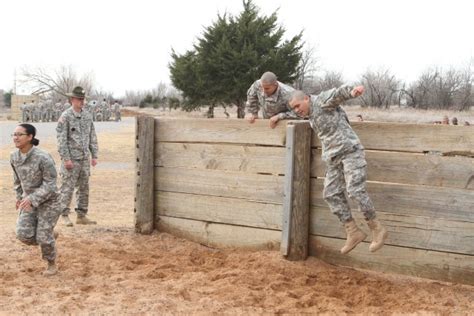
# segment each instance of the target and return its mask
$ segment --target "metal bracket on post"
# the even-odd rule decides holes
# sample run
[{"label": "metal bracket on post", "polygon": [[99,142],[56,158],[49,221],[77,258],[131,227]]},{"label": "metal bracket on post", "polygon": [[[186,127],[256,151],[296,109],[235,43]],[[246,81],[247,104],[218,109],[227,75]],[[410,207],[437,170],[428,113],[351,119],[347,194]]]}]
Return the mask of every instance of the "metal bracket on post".
[{"label": "metal bracket on post", "polygon": [[294,164],[294,153],[295,131],[295,126],[291,124],[287,125],[286,142],[286,166],[284,190],[285,194],[284,199],[283,213],[282,228],[282,235],[280,251],[283,256],[287,256],[289,252],[290,243],[291,227],[291,222],[293,202],[293,186]]}]

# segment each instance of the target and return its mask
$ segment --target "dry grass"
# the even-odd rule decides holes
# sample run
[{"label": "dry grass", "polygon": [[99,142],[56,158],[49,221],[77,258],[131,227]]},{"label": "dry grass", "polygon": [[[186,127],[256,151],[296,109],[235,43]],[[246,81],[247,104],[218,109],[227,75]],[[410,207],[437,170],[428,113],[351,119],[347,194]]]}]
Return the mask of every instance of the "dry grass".
[{"label": "dry grass", "polygon": [[[474,125],[474,109],[462,112],[447,110],[419,110],[408,108],[400,108],[397,106],[393,106],[389,109],[382,109],[364,108],[360,106],[343,106],[351,121],[357,121],[357,114],[362,115],[365,121],[394,122],[407,123],[431,124],[435,121],[441,121],[445,115],[451,118],[456,117],[460,125],[467,121]],[[136,115],[137,112],[156,116],[171,117],[187,117],[206,118],[206,110],[204,107],[201,111],[187,112],[179,110],[173,110],[169,111],[160,109],[128,107],[124,109],[126,115]],[[215,108],[215,118],[227,118],[222,108]],[[236,118],[236,107],[226,109],[231,118]]]}]

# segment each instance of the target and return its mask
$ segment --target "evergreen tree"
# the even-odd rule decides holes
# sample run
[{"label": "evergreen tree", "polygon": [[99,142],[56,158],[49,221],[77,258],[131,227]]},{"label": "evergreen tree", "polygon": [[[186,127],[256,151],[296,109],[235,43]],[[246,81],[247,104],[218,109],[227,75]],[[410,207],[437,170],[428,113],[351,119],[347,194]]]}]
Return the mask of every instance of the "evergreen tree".
[{"label": "evergreen tree", "polygon": [[219,105],[232,104],[238,106],[238,117],[243,119],[246,96],[246,92],[250,85],[266,71],[273,71],[282,82],[290,83],[294,81],[297,75],[297,70],[302,54],[301,33],[290,40],[283,41],[284,29],[277,25],[277,13],[275,12],[269,16],[261,16],[258,9],[251,0],[243,1],[243,11],[237,16],[218,15],[217,20],[210,26],[205,28],[204,33],[194,46],[194,50],[189,51],[181,56],[172,51],[172,61],[169,66],[173,85],[182,91],[185,101],[182,106],[188,110],[192,110],[202,105],[209,105],[211,109]]}]

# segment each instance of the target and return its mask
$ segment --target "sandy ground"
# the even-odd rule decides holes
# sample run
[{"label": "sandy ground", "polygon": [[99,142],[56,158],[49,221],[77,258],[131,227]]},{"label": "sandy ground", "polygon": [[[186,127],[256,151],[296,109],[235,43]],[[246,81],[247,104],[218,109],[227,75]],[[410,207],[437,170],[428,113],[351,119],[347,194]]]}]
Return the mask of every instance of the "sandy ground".
[{"label": "sandy ground", "polygon": [[[0,314],[181,314],[274,314],[278,313],[361,314],[472,315],[474,308],[474,287],[337,267],[312,258],[302,262],[288,262],[275,251],[252,252],[230,249],[214,249],[166,234],[157,232],[149,236],[136,235],[133,230],[134,158],[134,126],[125,122],[122,127],[98,132],[101,151],[99,166],[94,169],[91,178],[91,201],[90,216],[100,223],[94,226],[67,228],[58,223],[58,259],[60,274],[47,278],[41,275],[45,265],[37,247],[28,247],[15,240],[14,230],[16,215],[12,190],[12,172],[6,160],[13,147],[9,145],[1,146],[0,231]],[[50,152],[58,162],[55,138],[46,137],[39,146]]]}]

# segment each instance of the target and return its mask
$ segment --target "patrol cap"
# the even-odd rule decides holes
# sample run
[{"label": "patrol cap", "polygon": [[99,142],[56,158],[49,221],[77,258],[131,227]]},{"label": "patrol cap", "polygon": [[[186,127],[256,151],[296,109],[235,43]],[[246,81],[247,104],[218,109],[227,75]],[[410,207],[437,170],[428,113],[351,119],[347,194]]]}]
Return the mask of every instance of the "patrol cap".
[{"label": "patrol cap", "polygon": [[85,97],[85,91],[82,87],[78,86],[77,86],[73,89],[72,93],[68,93],[66,94],[67,96],[76,98],[80,99],[84,99]]}]

